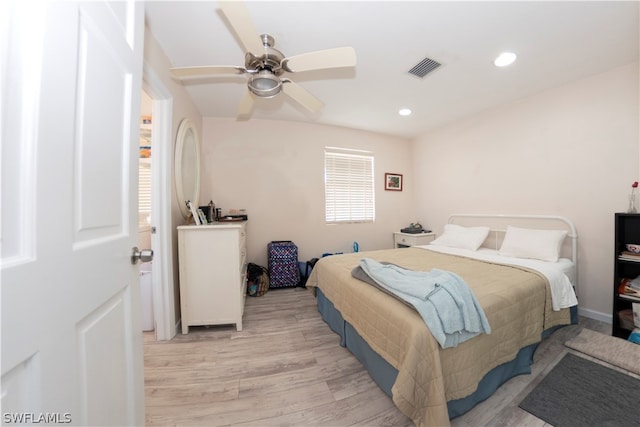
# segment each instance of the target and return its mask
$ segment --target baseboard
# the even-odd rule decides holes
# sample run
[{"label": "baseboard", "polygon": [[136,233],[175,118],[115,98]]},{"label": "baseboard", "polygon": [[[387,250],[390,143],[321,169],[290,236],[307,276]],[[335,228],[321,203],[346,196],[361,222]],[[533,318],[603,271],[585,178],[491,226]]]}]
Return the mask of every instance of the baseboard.
[{"label": "baseboard", "polygon": [[610,324],[612,324],[612,315],[588,309],[578,307],[578,314],[581,316],[596,320]]}]

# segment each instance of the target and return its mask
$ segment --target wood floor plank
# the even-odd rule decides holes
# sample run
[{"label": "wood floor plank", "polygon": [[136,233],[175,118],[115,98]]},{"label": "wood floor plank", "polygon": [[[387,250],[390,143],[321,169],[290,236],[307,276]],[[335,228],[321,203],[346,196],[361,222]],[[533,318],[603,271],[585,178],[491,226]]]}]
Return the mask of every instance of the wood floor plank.
[{"label": "wood floor plank", "polygon": [[369,418],[366,418],[350,425],[350,427],[367,427],[374,426],[387,427],[391,426],[396,427],[410,427],[414,426],[414,423],[394,406],[392,406]]},{"label": "wood floor plank", "polygon": [[164,422],[170,419],[180,425],[191,425],[222,426],[243,423],[250,423],[259,420],[279,417],[288,414],[334,402],[326,383],[320,382],[299,388],[276,393],[264,394],[260,398],[231,400],[218,404],[213,403],[208,405],[196,404],[190,402],[172,407],[166,406],[154,408],[156,412],[146,419],[151,423],[158,425],[158,422]]},{"label": "wood floor plank", "polygon": [[205,351],[193,352],[189,352],[181,351],[181,357],[176,357],[177,355],[175,349],[162,352],[163,353],[148,354],[147,361],[144,368],[159,368],[163,367],[172,368],[186,367],[192,369],[198,366],[210,366],[216,363],[219,357],[214,351],[209,352]]},{"label": "wood floor plank", "polygon": [[371,387],[371,379],[368,373],[362,370],[359,370],[351,374],[345,375],[339,378],[333,379],[329,379],[327,383],[336,400],[341,400],[356,395],[367,392]]},{"label": "wood floor plank", "polygon": [[[347,426],[355,424],[364,418],[370,420],[368,426],[398,425],[396,424],[380,424],[383,420],[380,416],[383,412],[393,408],[394,413],[399,413],[387,396],[379,388],[370,388],[362,393],[355,394],[347,398],[321,405],[271,418],[262,418],[249,423],[233,424],[233,426],[257,425],[264,426],[331,426],[342,425]],[[412,425],[411,421],[405,417],[405,421]]]},{"label": "wood floor plank", "polygon": [[209,381],[202,383],[188,383],[172,384],[161,386],[147,386],[145,392],[146,408],[156,407],[171,406],[181,402],[188,402],[193,405],[208,405],[215,403],[223,402],[239,398],[240,380],[230,380],[228,381]]},{"label": "wood floor plank", "polygon": [[[304,288],[271,290],[261,297],[246,299],[243,331],[237,332],[234,325],[191,327],[188,335],[179,334],[169,342],[156,342],[152,331],[144,334],[146,425],[154,426],[412,426],[412,422],[394,406],[392,400],[373,382],[364,368],[347,349],[339,346],[339,338],[320,318],[313,295]],[[532,374],[515,377],[506,383],[493,395],[466,414],[451,421],[453,427],[504,426],[544,427],[545,423],[519,408],[518,404],[567,351],[563,343],[575,336],[585,327],[609,334],[610,325],[581,317],[580,324],[562,328],[540,344],[534,356]]]},{"label": "wood floor plank", "polygon": [[295,370],[289,370],[274,374],[263,375],[247,378],[240,379],[240,393],[239,398],[245,398],[270,393],[284,391],[296,388],[316,382],[323,382],[327,383],[331,381],[347,377],[351,374],[362,372],[362,365],[354,358],[341,359],[329,364],[314,364],[310,366]]}]

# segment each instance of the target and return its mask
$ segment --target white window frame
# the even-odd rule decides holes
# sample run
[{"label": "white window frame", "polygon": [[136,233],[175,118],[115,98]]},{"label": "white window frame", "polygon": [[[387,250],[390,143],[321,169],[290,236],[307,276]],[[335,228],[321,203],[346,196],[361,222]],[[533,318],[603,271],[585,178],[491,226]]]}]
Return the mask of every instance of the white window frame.
[{"label": "white window frame", "polygon": [[325,147],[324,153],[325,205],[325,222],[329,224],[352,223],[371,223],[375,221],[375,194],[374,171],[374,153],[367,151],[337,148],[333,147]]}]

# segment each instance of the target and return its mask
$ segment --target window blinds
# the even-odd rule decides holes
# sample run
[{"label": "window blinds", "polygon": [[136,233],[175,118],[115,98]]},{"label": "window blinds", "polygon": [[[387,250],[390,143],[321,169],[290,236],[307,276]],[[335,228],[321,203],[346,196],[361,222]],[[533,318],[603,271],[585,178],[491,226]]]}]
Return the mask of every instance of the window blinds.
[{"label": "window blinds", "polygon": [[151,202],[151,166],[147,159],[140,159],[139,164],[138,208],[139,228],[142,229],[150,226]]},{"label": "window blinds", "polygon": [[362,222],[373,222],[375,218],[375,203],[373,175],[374,163],[373,153],[362,151],[326,148],[325,153],[325,219],[327,223]]}]

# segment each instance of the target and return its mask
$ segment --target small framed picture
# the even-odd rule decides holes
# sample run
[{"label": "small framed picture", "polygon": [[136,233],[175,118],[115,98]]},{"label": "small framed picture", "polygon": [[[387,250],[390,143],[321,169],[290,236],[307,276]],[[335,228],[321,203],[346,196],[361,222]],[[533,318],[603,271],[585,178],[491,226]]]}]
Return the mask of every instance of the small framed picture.
[{"label": "small framed picture", "polygon": [[403,175],[394,173],[385,173],[385,190],[398,191],[402,191],[403,185]]}]

